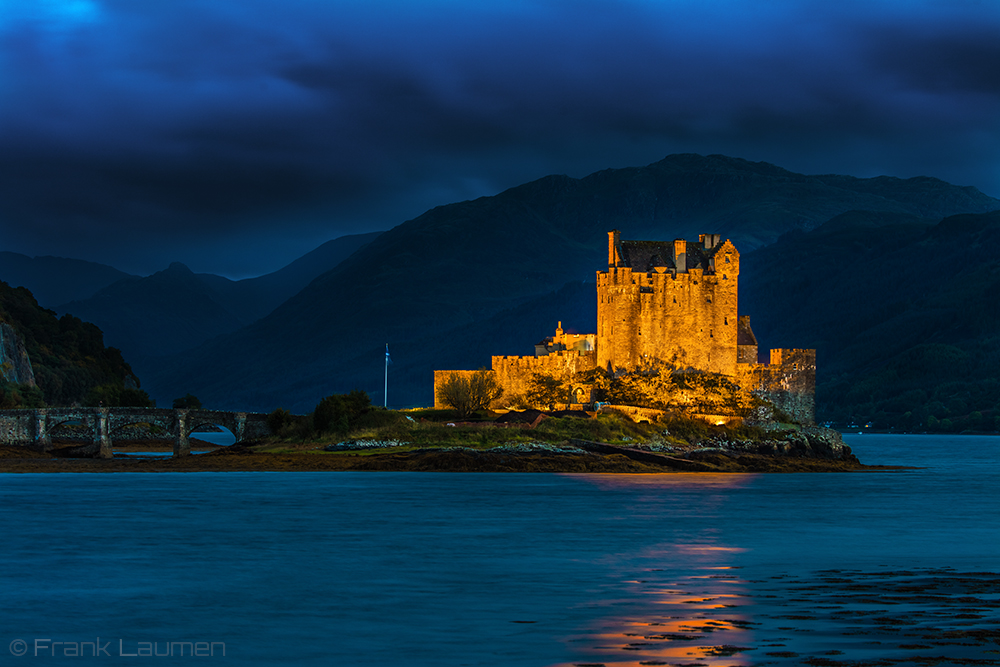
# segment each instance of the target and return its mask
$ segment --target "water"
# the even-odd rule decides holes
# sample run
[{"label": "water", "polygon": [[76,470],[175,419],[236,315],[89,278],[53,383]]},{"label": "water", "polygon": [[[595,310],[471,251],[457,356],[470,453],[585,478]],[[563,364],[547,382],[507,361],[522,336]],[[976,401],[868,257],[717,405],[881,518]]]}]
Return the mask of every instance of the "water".
[{"label": "water", "polygon": [[[218,431],[200,431],[192,434],[192,438],[204,441],[219,446],[227,446],[232,445],[235,441],[235,437],[232,432],[223,428]],[[120,455],[137,456],[161,458],[165,458],[173,456],[173,451],[172,449],[161,451],[121,451],[115,450],[113,454]],[[213,451],[200,448],[195,442],[191,452],[194,454]]]},{"label": "water", "polygon": [[[939,582],[950,573],[1000,571],[1000,506],[997,488],[1000,438],[863,435],[845,438],[866,463],[929,466],[924,469],[882,473],[739,475],[591,475],[378,473],[0,474],[0,656],[26,645],[25,661],[71,659],[44,642],[35,658],[35,640],[112,643],[104,654],[81,663],[147,664],[151,658],[127,657],[144,649],[168,651],[168,642],[203,642],[233,662],[252,665],[482,665],[797,664],[798,656],[836,649],[841,659],[880,656],[886,645],[852,632],[851,616],[902,604],[925,625],[961,622],[933,617],[948,604],[885,598],[886,586],[910,591],[915,580]],[[881,599],[844,599],[844,593],[873,580]],[[979,589],[982,614],[1000,590]],[[974,607],[964,589],[951,595]],[[935,646],[932,653],[973,649]]]}]

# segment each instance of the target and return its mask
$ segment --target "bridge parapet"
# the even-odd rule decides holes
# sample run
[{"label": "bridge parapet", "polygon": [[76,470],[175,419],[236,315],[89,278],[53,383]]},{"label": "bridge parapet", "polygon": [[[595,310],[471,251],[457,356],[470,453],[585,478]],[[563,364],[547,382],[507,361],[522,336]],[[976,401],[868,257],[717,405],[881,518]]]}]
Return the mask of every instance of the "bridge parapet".
[{"label": "bridge parapet", "polygon": [[97,458],[112,458],[111,444],[114,434],[126,426],[143,423],[160,428],[174,436],[174,456],[182,456],[190,453],[189,438],[192,431],[206,425],[219,425],[231,431],[237,443],[264,437],[270,433],[264,413],[154,408],[52,408],[0,410],[0,443],[27,447],[47,451],[51,449],[51,432],[56,426],[69,422],[78,422],[90,428]]}]

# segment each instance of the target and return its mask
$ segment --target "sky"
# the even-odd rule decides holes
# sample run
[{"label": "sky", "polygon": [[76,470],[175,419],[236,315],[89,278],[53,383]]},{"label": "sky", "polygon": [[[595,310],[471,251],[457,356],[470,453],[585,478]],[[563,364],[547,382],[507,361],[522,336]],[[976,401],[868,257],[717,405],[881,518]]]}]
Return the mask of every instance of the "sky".
[{"label": "sky", "polygon": [[818,1],[622,0],[0,0],[0,250],[87,259],[145,276],[178,260],[197,270],[241,278],[273,271],[330,239],[346,234],[388,229],[438,205],[493,194],[552,173],[581,177],[600,169],[650,164],[672,153],[727,154],[811,174],[933,176],[1000,197],[1000,3],[995,0]]}]

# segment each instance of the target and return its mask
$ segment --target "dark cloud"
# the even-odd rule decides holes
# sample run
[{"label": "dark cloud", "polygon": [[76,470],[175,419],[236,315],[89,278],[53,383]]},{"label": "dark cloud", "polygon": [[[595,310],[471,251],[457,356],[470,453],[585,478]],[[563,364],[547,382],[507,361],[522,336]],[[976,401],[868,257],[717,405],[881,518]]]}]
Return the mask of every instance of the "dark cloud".
[{"label": "dark cloud", "polygon": [[272,270],[330,237],[395,225],[437,204],[490,193],[554,172],[581,176],[597,169],[649,163],[671,152],[727,153],[810,173],[933,175],[999,195],[1000,15],[987,4],[966,3],[660,2],[321,2],[317,0],[177,0],[165,4],[126,0],[53,0],[0,11],[0,246],[20,252],[84,257],[147,273],[177,258],[201,269],[244,275]]}]

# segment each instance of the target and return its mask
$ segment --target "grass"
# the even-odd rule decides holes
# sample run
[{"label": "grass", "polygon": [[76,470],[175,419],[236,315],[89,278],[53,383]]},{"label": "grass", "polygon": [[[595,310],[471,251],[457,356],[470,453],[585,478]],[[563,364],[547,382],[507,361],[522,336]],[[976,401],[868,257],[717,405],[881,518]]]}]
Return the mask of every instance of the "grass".
[{"label": "grass", "polygon": [[[546,417],[533,429],[492,425],[487,420],[496,415],[480,414],[478,423],[450,425],[455,423],[454,411],[415,410],[383,413],[377,421],[360,425],[346,434],[317,434],[300,431],[281,437],[274,437],[253,449],[260,452],[283,453],[310,451],[321,453],[326,445],[352,440],[394,441],[405,444],[391,448],[394,453],[426,448],[464,447],[483,450],[506,444],[537,442],[554,444],[576,439],[626,445],[635,445],[651,443],[684,445],[698,443],[714,435],[742,439],[755,439],[764,435],[760,429],[742,426],[735,427],[713,426],[701,421],[675,417],[652,423],[635,423],[626,416],[616,413],[602,413],[592,418],[572,417]],[[361,456],[385,451],[386,447],[351,451]]]}]

